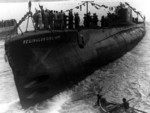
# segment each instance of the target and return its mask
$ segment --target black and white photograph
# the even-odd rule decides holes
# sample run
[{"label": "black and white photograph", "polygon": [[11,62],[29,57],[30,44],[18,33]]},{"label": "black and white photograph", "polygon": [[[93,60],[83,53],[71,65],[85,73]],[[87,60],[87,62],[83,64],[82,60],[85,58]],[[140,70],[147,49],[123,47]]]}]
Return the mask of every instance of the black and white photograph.
[{"label": "black and white photograph", "polygon": [[150,4],[149,0],[0,0],[0,113],[150,113]]}]

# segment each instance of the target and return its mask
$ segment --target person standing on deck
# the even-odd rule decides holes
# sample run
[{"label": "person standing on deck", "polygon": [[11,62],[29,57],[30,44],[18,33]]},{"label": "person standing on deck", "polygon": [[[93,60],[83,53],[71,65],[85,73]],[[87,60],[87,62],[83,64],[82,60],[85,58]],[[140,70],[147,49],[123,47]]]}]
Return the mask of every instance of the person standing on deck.
[{"label": "person standing on deck", "polygon": [[90,20],[92,20],[90,11],[87,15],[87,28],[90,28],[92,24],[92,21]]},{"label": "person standing on deck", "polygon": [[64,13],[61,9],[60,16],[60,29],[64,29]]},{"label": "person standing on deck", "polygon": [[79,28],[80,18],[78,13],[76,13],[75,16],[75,29],[78,29]]},{"label": "person standing on deck", "polygon": [[73,29],[73,17],[72,10],[70,10],[69,13],[69,29]]},{"label": "person standing on deck", "polygon": [[53,29],[54,28],[54,24],[53,19],[54,21],[54,15],[53,10],[51,11],[49,11],[49,23],[50,29]]},{"label": "person standing on deck", "polygon": [[93,15],[93,22],[92,22],[94,26],[94,27],[98,26],[98,18],[95,12]]},{"label": "person standing on deck", "polygon": [[[45,19],[43,5],[42,7],[39,3],[39,7],[41,10],[42,18],[42,22],[44,25],[45,22],[44,21]],[[44,28],[45,28],[45,27],[44,26]]]},{"label": "person standing on deck", "polygon": [[60,29],[61,27],[61,12],[58,12],[57,15],[57,29]]},{"label": "person standing on deck", "polygon": [[63,13],[63,15],[64,21],[63,19],[64,23],[63,29],[66,29],[67,21],[67,17],[65,13]]},{"label": "person standing on deck", "polygon": [[58,29],[58,13],[59,12],[55,11],[54,16],[54,28],[57,29]]},{"label": "person standing on deck", "polygon": [[40,30],[43,29],[42,16],[41,11],[39,10],[37,15],[38,19],[39,28]]},{"label": "person standing on deck", "polygon": [[38,28],[38,11],[39,10],[35,9],[35,14],[34,12],[33,18],[35,25],[35,30],[39,29]]},{"label": "person standing on deck", "polygon": [[99,106],[100,104],[101,98],[102,100],[102,95],[98,94],[96,95],[97,97],[96,106]]},{"label": "person standing on deck", "polygon": [[60,26],[59,22],[60,18],[59,17],[59,13],[60,12],[56,11],[56,28],[59,29],[59,24]]},{"label": "person standing on deck", "polygon": [[105,19],[103,15],[101,18],[101,27],[105,27]]},{"label": "person standing on deck", "polygon": [[54,9],[54,14],[53,12],[54,16],[53,22],[54,26],[54,29],[56,29],[56,11]]},{"label": "person standing on deck", "polygon": [[87,28],[87,14],[84,14],[84,27]]},{"label": "person standing on deck", "polygon": [[49,29],[49,14],[48,10],[45,10],[44,13],[45,18],[43,19],[45,19],[44,22],[44,29]]}]

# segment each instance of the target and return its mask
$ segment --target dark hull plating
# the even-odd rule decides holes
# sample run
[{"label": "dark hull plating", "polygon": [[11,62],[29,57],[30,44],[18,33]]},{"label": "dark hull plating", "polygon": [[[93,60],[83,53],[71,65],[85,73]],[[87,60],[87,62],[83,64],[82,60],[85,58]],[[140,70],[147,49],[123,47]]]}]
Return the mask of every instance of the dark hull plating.
[{"label": "dark hull plating", "polygon": [[53,96],[61,91],[71,87],[75,84],[82,80],[87,76],[100,67],[120,57],[133,48],[142,39],[145,34],[145,28],[144,23],[143,24],[134,26],[118,28],[98,29],[93,29],[83,30],[79,32],[75,30],[57,31],[49,31],[31,32],[11,39],[5,42],[5,47],[7,56],[11,67],[13,71],[15,81],[22,106],[26,108]]}]

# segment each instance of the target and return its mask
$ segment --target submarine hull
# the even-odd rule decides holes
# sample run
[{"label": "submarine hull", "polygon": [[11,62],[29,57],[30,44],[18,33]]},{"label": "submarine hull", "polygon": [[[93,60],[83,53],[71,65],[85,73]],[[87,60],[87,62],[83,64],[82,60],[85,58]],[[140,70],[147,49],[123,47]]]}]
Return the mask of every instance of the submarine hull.
[{"label": "submarine hull", "polygon": [[69,30],[59,31],[57,30],[53,31],[49,31],[29,32],[23,35],[20,35],[6,41],[5,48],[9,63],[12,69],[14,76],[15,82],[22,106],[25,108],[27,108],[45,100],[57,94],[62,91],[72,87],[80,81],[84,79],[95,70],[104,65],[120,57],[137,45],[140,40],[144,37],[145,33],[145,24],[140,24],[138,25],[134,25],[126,27],[111,28],[97,29],[84,29],[78,32],[77,30]]}]

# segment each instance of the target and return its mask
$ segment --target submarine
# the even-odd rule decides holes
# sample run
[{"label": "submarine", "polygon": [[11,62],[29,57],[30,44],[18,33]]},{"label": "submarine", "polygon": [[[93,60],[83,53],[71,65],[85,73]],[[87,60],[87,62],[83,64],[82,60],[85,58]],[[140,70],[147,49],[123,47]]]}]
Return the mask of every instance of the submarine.
[{"label": "submarine", "polygon": [[[97,69],[119,58],[132,49],[141,41],[144,36],[146,32],[145,27],[145,21],[143,17],[143,22],[133,21],[131,10],[136,11],[127,3],[128,8],[122,7],[120,4],[116,15],[120,15],[121,18],[119,22],[115,19],[108,18],[108,16],[105,18],[106,22],[102,27],[88,27],[90,28],[82,27],[79,29],[66,29],[60,30],[56,29],[40,30],[35,30],[26,32],[13,36],[5,41],[5,50],[8,60],[10,66],[14,75],[14,79],[22,107],[26,109],[39,103],[47,99],[52,97],[60,92],[71,88],[79,82],[83,80]],[[15,27],[14,31],[28,15],[32,15],[30,10]]]}]

